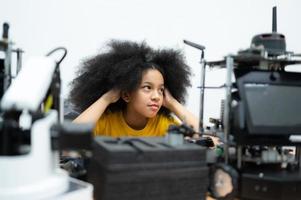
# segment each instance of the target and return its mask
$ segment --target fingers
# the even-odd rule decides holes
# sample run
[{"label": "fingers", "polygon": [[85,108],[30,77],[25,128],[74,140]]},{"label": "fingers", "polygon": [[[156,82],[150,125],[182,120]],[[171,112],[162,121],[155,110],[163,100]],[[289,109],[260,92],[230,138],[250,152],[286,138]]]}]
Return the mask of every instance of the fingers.
[{"label": "fingers", "polygon": [[164,91],[163,95],[164,93],[164,97],[166,97],[167,95],[167,97],[171,96],[171,95],[168,89],[166,88],[165,87]]},{"label": "fingers", "polygon": [[121,95],[120,94],[120,89],[118,89],[114,88],[110,90],[103,95],[103,96],[108,103],[114,103],[118,101]]},{"label": "fingers", "polygon": [[112,92],[112,102],[114,102],[118,101],[121,95],[120,92],[121,94],[120,89],[113,89]]}]

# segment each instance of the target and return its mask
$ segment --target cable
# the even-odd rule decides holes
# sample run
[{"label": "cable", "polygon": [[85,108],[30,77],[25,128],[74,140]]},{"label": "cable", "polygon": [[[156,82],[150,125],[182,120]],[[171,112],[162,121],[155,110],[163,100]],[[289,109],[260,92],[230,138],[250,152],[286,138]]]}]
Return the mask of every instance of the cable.
[{"label": "cable", "polygon": [[46,56],[49,56],[55,52],[59,50],[63,50],[64,52],[63,56],[61,58],[58,62],[57,64],[60,65],[60,64],[66,56],[67,54],[67,49],[64,47],[58,47],[52,50],[48,53],[47,52]]}]

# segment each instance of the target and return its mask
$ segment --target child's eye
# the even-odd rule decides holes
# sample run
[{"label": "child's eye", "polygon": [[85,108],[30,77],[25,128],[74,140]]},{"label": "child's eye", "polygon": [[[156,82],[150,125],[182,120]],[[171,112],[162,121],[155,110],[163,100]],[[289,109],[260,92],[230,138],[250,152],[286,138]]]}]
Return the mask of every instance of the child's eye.
[{"label": "child's eye", "polygon": [[160,94],[164,94],[164,88],[161,88],[160,90]]},{"label": "child's eye", "polygon": [[144,90],[150,90],[151,88],[151,87],[147,85],[142,87]]}]

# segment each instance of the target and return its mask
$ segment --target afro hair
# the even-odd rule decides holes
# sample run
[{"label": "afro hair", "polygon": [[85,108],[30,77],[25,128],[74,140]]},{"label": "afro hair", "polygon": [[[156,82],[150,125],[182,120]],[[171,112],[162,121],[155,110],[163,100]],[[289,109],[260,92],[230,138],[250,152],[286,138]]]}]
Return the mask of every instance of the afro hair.
[{"label": "afro hair", "polygon": [[[82,112],[108,91],[114,88],[129,92],[135,90],[141,82],[143,72],[148,69],[153,68],[158,69],[162,74],[164,78],[164,84],[166,88],[168,88],[173,97],[183,104],[185,100],[186,89],[190,84],[189,76],[191,75],[189,67],[185,64],[185,60],[181,51],[172,49],[163,49],[155,50],[150,47],[144,42],[139,43],[128,41],[123,41],[113,40],[107,43],[108,48],[106,52],[97,55],[84,61],[77,72],[77,76],[71,83],[71,90],[69,99],[77,112]],[[116,103],[110,104],[106,110],[111,112],[123,110],[127,104],[120,98]],[[162,107],[159,112],[165,115],[169,115],[170,111],[164,107]]]}]

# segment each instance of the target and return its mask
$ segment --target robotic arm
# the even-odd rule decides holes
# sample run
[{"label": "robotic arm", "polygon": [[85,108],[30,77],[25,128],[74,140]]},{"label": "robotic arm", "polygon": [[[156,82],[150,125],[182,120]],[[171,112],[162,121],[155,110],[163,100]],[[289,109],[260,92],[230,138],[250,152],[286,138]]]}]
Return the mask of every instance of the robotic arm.
[{"label": "robotic arm", "polygon": [[4,94],[1,102],[1,106],[0,143],[0,199],[6,200],[31,199],[73,199],[76,193],[76,199],[92,199],[92,185],[69,177],[66,171],[59,168],[59,157],[57,149],[52,147],[60,145],[53,145],[53,132],[56,137],[58,132],[65,131],[63,124],[59,123],[58,110],[51,110],[45,114],[43,111],[43,103],[55,81],[58,75],[58,63],[49,57],[38,57],[30,60],[21,70],[16,78]]},{"label": "robotic arm", "polygon": [[54,60],[48,57],[38,57],[30,60],[28,62],[20,71],[18,75],[14,81],[8,89],[4,95],[1,102],[1,107],[3,111],[16,110],[24,111],[25,110],[33,112],[36,112],[43,101],[49,88],[51,84],[53,75],[56,67],[56,64]]}]

